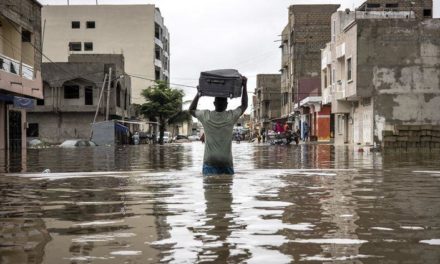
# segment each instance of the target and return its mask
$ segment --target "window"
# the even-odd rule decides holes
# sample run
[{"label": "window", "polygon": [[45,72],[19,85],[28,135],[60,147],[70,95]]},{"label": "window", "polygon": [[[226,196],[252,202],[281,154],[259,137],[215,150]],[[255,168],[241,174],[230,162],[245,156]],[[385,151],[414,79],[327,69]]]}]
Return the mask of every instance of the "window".
[{"label": "window", "polygon": [[27,137],[39,137],[39,124],[37,123],[29,123],[28,125],[27,132],[26,130]]},{"label": "window", "polygon": [[37,99],[37,105],[43,106],[45,104],[44,99]]},{"label": "window", "polygon": [[85,105],[93,105],[93,88],[92,86],[89,86],[85,87]]},{"label": "window", "polygon": [[424,17],[432,17],[432,10],[430,9],[424,9],[423,12]]},{"label": "window", "polygon": [[4,62],[3,58],[0,58],[0,70],[5,70],[4,63]]},{"label": "window", "polygon": [[80,22],[78,21],[72,21],[71,24],[72,29],[79,29],[80,27]]},{"label": "window", "polygon": [[161,28],[156,22],[155,24],[155,38],[157,39],[161,39]]},{"label": "window", "polygon": [[160,49],[156,48],[155,53],[155,58],[159,60],[161,59],[160,54]]},{"label": "window", "polygon": [[78,99],[79,97],[79,86],[77,85],[65,85],[64,88],[64,99]]},{"label": "window", "polygon": [[70,42],[69,45],[69,50],[72,51],[79,51],[83,50],[81,48],[81,42]]},{"label": "window", "polygon": [[367,6],[367,8],[380,8],[381,6],[381,4],[377,3],[368,3]]},{"label": "window", "polygon": [[351,58],[348,58],[347,61],[347,80],[352,80],[352,62]]},{"label": "window", "polygon": [[92,28],[95,28],[95,21],[87,21],[86,24],[86,28],[90,28],[88,29]]},{"label": "window", "polygon": [[93,51],[93,42],[84,42],[84,51]]},{"label": "window", "polygon": [[324,82],[324,87],[325,87],[329,86],[327,84],[328,79],[327,81],[327,72],[325,69],[323,72],[324,80],[323,84]]},{"label": "window", "polygon": [[332,70],[332,83],[333,85],[336,81],[336,72],[334,67]]},{"label": "window", "polygon": [[128,101],[127,100],[127,90],[125,90],[124,95],[124,109],[127,110]]},{"label": "window", "polygon": [[26,30],[23,30],[22,33],[22,42],[31,42],[31,32]]},{"label": "window", "polygon": [[118,84],[116,88],[116,106],[119,107],[121,106],[121,88],[119,84]]},{"label": "window", "polygon": [[155,80],[160,80],[161,79],[160,76],[160,70],[156,69],[155,72]]},{"label": "window", "polygon": [[398,8],[398,3],[388,3],[390,4],[385,4],[385,7],[388,8]]},{"label": "window", "polygon": [[336,22],[334,19],[333,23],[332,32],[332,39],[334,43],[336,39]]}]

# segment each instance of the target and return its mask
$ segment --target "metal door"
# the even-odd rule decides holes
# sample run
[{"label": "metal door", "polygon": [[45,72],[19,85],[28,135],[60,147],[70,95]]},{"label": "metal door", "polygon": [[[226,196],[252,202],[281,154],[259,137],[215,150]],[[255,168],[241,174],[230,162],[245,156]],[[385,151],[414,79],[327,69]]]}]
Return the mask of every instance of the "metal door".
[{"label": "metal door", "polygon": [[21,153],[22,143],[22,119],[21,112],[17,111],[11,111],[13,110],[9,111],[9,148],[10,152],[15,153]]}]

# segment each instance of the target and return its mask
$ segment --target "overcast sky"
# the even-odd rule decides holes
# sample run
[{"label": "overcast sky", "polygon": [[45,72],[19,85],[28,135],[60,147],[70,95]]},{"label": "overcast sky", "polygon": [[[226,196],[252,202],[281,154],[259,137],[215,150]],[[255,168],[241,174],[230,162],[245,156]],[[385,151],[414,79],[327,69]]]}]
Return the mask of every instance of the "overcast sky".
[{"label": "overcast sky", "polygon": [[[171,83],[197,86],[200,71],[223,68],[235,68],[249,78],[249,91],[253,91],[255,87],[255,75],[261,73],[279,73],[281,61],[281,52],[279,48],[280,34],[288,19],[288,6],[294,4],[340,4],[342,9],[348,8],[352,9],[361,4],[364,0],[269,0],[123,0],[98,0],[99,4],[155,4],[160,9],[170,33],[170,49]],[[39,0],[43,4],[67,4],[67,0]],[[96,4],[96,0],[70,0],[70,4]],[[440,17],[440,0],[434,0],[434,17]],[[196,90],[191,88],[183,88],[186,94],[186,99],[192,99]],[[211,106],[212,98],[202,98],[201,103],[204,107]],[[239,105],[239,99],[234,99],[230,106]]]}]

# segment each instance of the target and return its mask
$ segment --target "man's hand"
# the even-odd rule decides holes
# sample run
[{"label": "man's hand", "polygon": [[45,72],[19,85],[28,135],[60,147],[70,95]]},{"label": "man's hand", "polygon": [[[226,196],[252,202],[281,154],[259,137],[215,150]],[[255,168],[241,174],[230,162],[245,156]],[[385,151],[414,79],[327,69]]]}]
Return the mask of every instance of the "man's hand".
[{"label": "man's hand", "polygon": [[248,106],[248,102],[247,87],[247,78],[244,76],[242,76],[242,84],[243,88],[242,93],[242,99],[241,106],[242,114],[244,113]]},{"label": "man's hand", "polygon": [[197,92],[195,97],[192,102],[189,108],[189,110],[190,114],[194,117],[197,117],[195,116],[195,112],[197,109],[198,101],[200,97],[199,92]]},{"label": "man's hand", "polygon": [[242,77],[242,86],[247,88],[247,77],[243,76]]}]

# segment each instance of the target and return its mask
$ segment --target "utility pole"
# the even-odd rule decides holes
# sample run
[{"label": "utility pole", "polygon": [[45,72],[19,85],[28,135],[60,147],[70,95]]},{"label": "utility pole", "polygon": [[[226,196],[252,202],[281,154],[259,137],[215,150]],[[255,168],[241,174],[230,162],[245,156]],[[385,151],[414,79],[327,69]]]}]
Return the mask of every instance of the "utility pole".
[{"label": "utility pole", "polygon": [[106,112],[106,121],[110,120],[109,119],[109,112],[110,96],[110,92],[112,77],[112,69],[110,66],[109,70],[109,74],[107,90],[107,95]]},{"label": "utility pole", "polygon": [[106,74],[105,73],[104,79],[103,81],[101,90],[100,95],[97,106],[93,123],[97,122],[96,121],[100,106],[101,106],[101,101],[103,96],[105,85],[108,75]]}]

